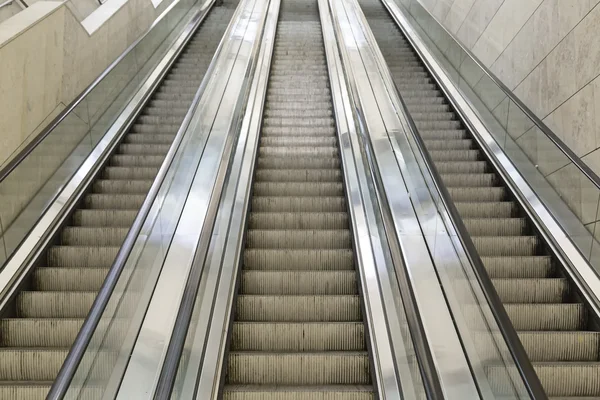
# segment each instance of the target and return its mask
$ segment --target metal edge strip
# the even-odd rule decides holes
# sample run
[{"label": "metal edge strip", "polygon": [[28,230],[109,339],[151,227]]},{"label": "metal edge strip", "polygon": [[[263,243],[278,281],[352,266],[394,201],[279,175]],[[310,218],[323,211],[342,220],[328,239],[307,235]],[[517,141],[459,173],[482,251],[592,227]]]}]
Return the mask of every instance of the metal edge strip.
[{"label": "metal edge strip", "polygon": [[254,166],[258,149],[258,141],[269,74],[280,5],[280,0],[271,0],[260,50],[258,65],[255,70],[248,103],[242,124],[240,136],[232,167],[232,179],[227,185],[227,192],[223,201],[222,218],[219,231],[213,237],[215,248],[207,258],[210,262],[209,280],[216,282],[197,299],[201,307],[198,313],[198,321],[208,321],[205,328],[195,332],[193,337],[194,363],[198,369],[187,369],[185,382],[190,382],[182,392],[181,399],[195,398],[208,399],[216,399],[222,386],[221,378],[231,325],[232,306],[236,293],[239,268],[242,256],[251,190],[255,170]]},{"label": "metal edge strip", "polygon": [[[217,176],[218,191],[211,196],[211,212],[208,216],[207,221],[200,235],[198,249],[195,255],[192,268],[188,278],[167,352],[162,368],[155,393],[154,398],[160,400],[171,396],[177,375],[179,363],[183,350],[202,276],[205,269],[205,262],[211,239],[216,217],[225,187],[226,174],[230,175],[234,151],[236,144],[240,137],[238,133],[239,127],[242,122],[244,113],[240,110],[236,114],[238,119],[230,128],[223,158],[221,160]],[[257,29],[259,33],[254,40],[250,54],[247,69],[244,75],[246,83],[240,97],[244,97],[239,108],[245,108],[251,88],[247,80],[252,76],[257,64],[269,8],[270,0],[264,0],[265,6],[257,10],[255,5],[254,14],[260,12],[261,17]]]},{"label": "metal edge strip", "polygon": [[[152,207],[150,220],[146,219],[140,235],[144,235],[144,241],[137,241],[129,257],[137,257],[133,263],[129,259],[126,265],[133,264],[129,279],[132,273],[144,268],[150,268],[150,274],[146,281],[152,283],[144,289],[133,316],[129,318],[129,329],[122,343],[117,362],[112,371],[121,371],[112,374],[106,386],[104,397],[109,393],[110,398],[116,397],[126,368],[130,360],[131,353],[139,334],[139,327],[144,319],[147,312],[147,306],[153,295],[155,283],[160,279],[164,263],[164,257],[154,258],[159,248],[163,252],[172,242],[172,236],[180,220],[179,216],[183,210],[193,179],[193,174],[201,158],[205,154],[208,138],[207,134],[194,135],[186,134],[180,147],[185,146],[175,157],[179,163],[176,170],[169,169],[166,179],[171,181],[164,192],[159,205],[155,202]],[[233,14],[219,45],[220,53],[211,61],[210,70],[204,75],[208,82],[202,94],[190,124],[196,127],[207,113],[214,112],[219,103],[211,101],[215,92],[222,91],[231,68],[227,55],[231,46],[226,38],[232,36],[238,24],[238,16],[242,13],[239,6]],[[164,203],[168,203],[176,208],[163,212],[162,208]],[[154,254],[147,248],[158,247]],[[184,197],[181,204],[175,199]],[[110,301],[117,295],[116,291]],[[188,126],[187,130],[192,129]]]},{"label": "metal edge strip", "polygon": [[[414,307],[419,308],[425,319],[420,326],[418,320],[411,325],[424,330],[421,334],[414,335],[417,342],[422,340],[420,336],[429,336],[438,329],[437,325],[441,323],[456,331],[457,327],[441,287],[433,259],[429,259],[429,268],[423,268],[423,259],[415,258],[414,253],[418,252],[417,247],[421,246],[424,253],[428,253],[428,245],[424,237],[417,211],[411,200],[403,201],[398,198],[390,197],[385,181],[389,180],[390,168],[383,167],[386,172],[382,176],[381,161],[385,164],[395,163],[394,159],[399,157],[398,162],[400,181],[404,180],[408,197],[415,197],[417,193],[410,194],[410,190],[415,190],[413,179],[424,182],[418,169],[417,176],[413,176],[414,172],[408,169],[410,160],[403,160],[403,148],[407,148],[407,143],[401,146],[397,143],[394,134],[404,129],[397,116],[388,95],[384,77],[379,73],[372,82],[371,78],[364,78],[371,82],[375,102],[384,102],[377,105],[387,132],[383,137],[374,139],[369,136],[372,148],[373,165],[379,165],[378,169],[372,171],[373,175],[383,189],[380,196],[383,204],[381,212],[384,217],[384,223],[392,234],[399,246],[393,251],[393,256],[408,269],[406,275],[399,271],[398,278],[404,280],[403,286],[407,287],[407,302],[412,302]],[[456,397],[471,396],[478,396],[478,387],[473,380],[473,369],[465,354],[462,342],[456,332],[452,341],[453,361],[449,362],[448,358],[445,354],[450,350],[447,336],[438,336],[434,335],[428,340],[434,358],[428,361],[437,367],[440,381],[443,382],[443,390],[439,386],[437,394],[433,391],[432,395],[442,396],[442,390],[445,396]],[[376,64],[364,67],[368,75],[376,72],[380,61],[377,57],[378,47],[370,39],[370,31],[359,6],[357,2],[345,1],[345,6],[351,26],[355,29],[362,29],[364,38],[355,40],[360,41],[361,57],[365,63],[365,57],[374,59],[370,62]],[[423,366],[424,379],[428,380],[429,386],[436,383],[435,377],[424,375],[430,374],[433,367]],[[458,359],[462,359],[460,370],[460,386],[456,382]],[[440,306],[446,310],[443,318],[435,317]],[[430,300],[436,298],[438,306],[428,310]],[[431,293],[431,285],[435,282],[437,289],[435,293]],[[409,222],[406,218],[410,214],[415,221]],[[382,149],[390,146],[394,149],[385,150],[378,156]],[[421,352],[428,353],[425,349],[421,347]],[[424,285],[423,279],[430,283]],[[378,111],[371,111],[371,116]],[[398,220],[398,215],[405,216]],[[390,198],[393,204],[387,203]],[[363,103],[368,100],[360,99]],[[369,123],[365,119],[365,126]],[[435,385],[430,387],[435,390]],[[429,300],[424,302],[425,297]],[[445,351],[440,352],[443,347]],[[379,161],[375,160],[384,157]],[[424,328],[429,325],[429,329]]]},{"label": "metal edge strip", "polygon": [[411,394],[416,392],[413,382],[409,379],[411,375],[406,365],[402,365],[399,360],[407,358],[407,352],[401,339],[401,322],[387,313],[387,301],[395,305],[387,279],[386,265],[387,261],[381,246],[385,244],[385,238],[380,238],[376,225],[374,212],[376,208],[372,202],[368,188],[368,173],[363,165],[358,135],[359,129],[356,124],[352,96],[347,86],[352,78],[351,72],[342,60],[341,45],[336,34],[331,1],[325,0],[318,0],[323,37],[336,123],[337,132],[344,175],[344,185],[352,227],[353,241],[356,254],[357,269],[361,280],[365,317],[373,360],[375,387],[381,398],[392,399],[412,398]]},{"label": "metal edge strip", "polygon": [[[390,98],[402,123],[403,129],[403,136],[408,140],[403,147],[409,150],[412,148],[412,160],[416,163],[415,167],[422,171],[423,181],[426,191],[422,192],[419,188],[414,189],[418,191],[413,197],[418,204],[423,200],[430,203],[424,213],[424,217],[430,221],[424,222],[437,230],[437,224],[441,223],[444,228],[435,235],[439,235],[446,228],[445,240],[437,236],[432,242],[435,252],[442,251],[444,255],[444,265],[441,269],[436,265],[440,282],[450,283],[445,260],[453,260],[455,266],[460,265],[466,274],[465,279],[469,280],[471,276],[479,277],[473,266],[470,270],[476,274],[471,275],[464,269],[462,260],[466,258],[469,263],[471,254],[464,247],[461,239],[464,235],[465,229],[462,234],[458,232],[453,222],[458,213],[453,204],[449,207],[445,206],[450,198],[444,185],[441,185],[442,191],[446,193],[448,197],[444,198],[438,187],[438,182],[442,182],[439,173],[436,180],[433,175],[438,172],[428,153],[423,153],[424,144],[419,136],[414,134],[417,130],[406,105],[399,93],[383,56],[378,46],[374,35],[369,31],[367,35],[368,40],[377,56],[377,63]],[[475,375],[487,380],[479,355],[469,341],[462,341]],[[491,388],[486,382],[476,379],[483,397],[492,395]],[[442,289],[445,293],[448,303],[460,306],[452,292],[444,289],[442,284]],[[473,292],[475,303],[479,299],[487,302],[485,292],[479,285],[480,291]],[[492,311],[489,306],[484,308],[481,315],[484,319],[482,323],[486,323],[485,318],[495,319]],[[459,314],[452,313],[459,332],[461,326],[465,324],[464,318]],[[452,259],[444,250],[445,246],[451,246],[456,258]],[[427,211],[432,205],[439,217],[428,216],[432,211]],[[439,198],[443,203],[442,208],[438,208],[433,197]],[[499,357],[507,357],[514,361],[512,354],[507,355],[503,352],[499,352]],[[362,22],[368,25],[366,18],[361,11]],[[451,207],[455,212],[453,217],[449,210]],[[462,221],[459,216],[459,224],[464,228]],[[426,233],[426,240],[431,240],[428,233]],[[420,146],[413,142],[417,140],[421,142]],[[409,159],[407,164],[414,164]],[[430,166],[434,169],[434,173],[430,170]],[[517,345],[522,347],[520,340]],[[398,148],[398,154],[403,152]],[[416,146],[416,153],[413,147]],[[425,227],[426,232],[430,231]],[[474,254],[479,259],[478,254]]]},{"label": "metal edge strip", "polygon": [[589,263],[552,215],[535,192],[508,158],[467,101],[460,93],[454,84],[424,45],[418,34],[413,30],[403,14],[396,5],[386,0],[382,0],[384,4],[400,28],[411,43],[461,118],[473,133],[476,140],[488,158],[497,170],[546,242],[563,265],[567,273],[574,282],[581,294],[592,309],[595,315],[600,316],[600,276]]},{"label": "metal edge strip", "polygon": [[[236,138],[234,134],[237,130],[234,115],[238,115],[244,101],[236,101],[244,84],[230,87],[226,85],[232,77],[246,76],[247,71],[241,70],[248,68],[251,45],[244,37],[246,31],[258,31],[257,26],[262,11],[255,5],[261,1],[249,1],[239,5],[245,9],[241,16],[246,22],[240,25],[232,35],[235,53],[227,57],[229,79],[221,80],[222,92],[219,101],[210,103],[217,106],[213,114],[209,115],[210,121],[200,121],[195,129],[206,130],[218,130],[217,134],[210,134],[207,145],[207,158],[202,160],[196,171],[202,170],[203,174],[196,174],[189,197],[186,201],[178,227],[165,259],[163,269],[147,312],[136,343],[129,360],[129,365],[118,394],[118,398],[128,398],[137,391],[136,387],[140,385],[148,386],[147,377],[140,383],[138,374],[139,366],[143,368],[145,376],[156,371],[150,390],[143,389],[148,395],[155,396],[166,357],[171,348],[172,338],[177,332],[175,328],[180,314],[165,317],[171,320],[160,332],[156,332],[156,311],[160,309],[160,313],[164,316],[164,305],[171,301],[171,306],[179,309],[184,298],[191,291],[182,290],[191,282],[202,275],[202,268],[196,268],[197,260],[206,251],[204,247],[207,229],[212,231],[212,224],[229,162],[229,157],[222,157],[223,152],[230,152]],[[145,356],[149,345],[153,350],[152,360],[155,367],[148,371],[148,360]],[[179,289],[165,290],[171,286],[173,272],[177,276],[185,275],[184,279],[176,279]],[[157,349],[147,340],[153,341],[156,334],[165,335]],[[192,217],[200,207],[206,210],[202,217],[203,221],[198,222],[198,218]],[[243,63],[234,64],[235,58],[246,59]],[[225,104],[225,109],[219,112],[220,104]],[[229,113],[219,118],[219,113]],[[212,181],[212,188],[205,189]],[[166,295],[172,300],[165,300]],[[207,175],[208,170],[214,172]]]},{"label": "metal edge strip", "polygon": [[[398,237],[394,228],[390,209],[381,178],[380,171],[374,166],[378,163],[375,159],[376,150],[368,132],[368,123],[365,118],[364,101],[360,96],[357,84],[367,78],[354,77],[351,84],[357,115],[363,129],[362,138],[363,144],[369,163],[371,178],[375,184],[378,198],[379,210],[386,233],[394,266],[395,278],[400,288],[400,292],[405,311],[414,349],[418,357],[418,365],[425,391],[429,398],[444,398],[444,392],[433,352],[433,348],[429,340],[419,313],[415,294],[410,273],[406,270],[407,266],[406,252],[402,248],[400,238],[410,239],[410,236],[422,238],[413,244],[421,249],[412,248],[411,253],[415,252],[427,254],[427,249],[420,231],[405,232]],[[341,30],[338,34],[356,40],[351,32],[344,34]],[[335,4],[343,8],[342,14],[346,13],[344,1]],[[358,52],[356,56],[360,56],[359,44],[350,45]],[[408,200],[406,188],[404,186],[405,200]],[[347,20],[347,29],[351,27],[350,19]],[[402,182],[400,171],[398,171],[399,176],[398,181]],[[340,30],[339,21],[336,25]],[[346,68],[352,68],[346,64]],[[405,202],[407,207],[411,205]],[[379,114],[380,110],[374,113]]]}]

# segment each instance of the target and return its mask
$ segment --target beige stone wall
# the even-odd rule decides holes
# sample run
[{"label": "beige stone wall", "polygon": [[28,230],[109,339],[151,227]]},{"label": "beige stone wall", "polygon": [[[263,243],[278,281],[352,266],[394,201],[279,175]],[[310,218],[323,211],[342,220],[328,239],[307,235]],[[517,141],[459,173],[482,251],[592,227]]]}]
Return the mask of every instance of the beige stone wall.
[{"label": "beige stone wall", "polygon": [[[586,163],[600,176],[600,0],[398,0],[407,5],[417,1],[483,63],[570,147]],[[535,128],[526,123],[521,126],[507,127],[508,132],[522,149],[539,165],[539,169],[590,231],[600,239],[600,213],[598,191],[581,178],[576,168],[562,157],[554,155]],[[503,96],[497,96],[495,91],[486,89],[489,84],[486,78],[474,73],[476,82],[468,82],[477,94],[497,117],[508,118],[509,124],[518,122],[517,110],[510,108]],[[463,60],[454,66],[464,72],[470,68],[468,60]],[[453,51],[449,48],[445,53],[451,59]]]},{"label": "beige stone wall", "polygon": [[[0,164],[6,162],[17,149],[32,139],[55,116],[80,93],[134,41],[149,28],[152,23],[173,0],[164,0],[155,8],[151,0],[110,0],[80,21],[81,16],[74,13],[70,3],[78,0],[69,0],[69,2],[40,1],[0,24],[0,114]],[[91,25],[94,32],[87,31]]]},{"label": "beige stone wall", "polygon": [[600,63],[600,9],[599,0],[420,0],[424,6],[502,81],[568,145],[600,175]]}]

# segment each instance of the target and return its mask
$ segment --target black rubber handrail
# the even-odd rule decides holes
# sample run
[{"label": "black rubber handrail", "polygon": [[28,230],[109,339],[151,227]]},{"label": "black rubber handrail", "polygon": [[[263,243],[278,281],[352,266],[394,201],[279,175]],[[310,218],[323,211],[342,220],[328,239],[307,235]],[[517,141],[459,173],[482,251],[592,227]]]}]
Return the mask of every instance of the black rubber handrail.
[{"label": "black rubber handrail", "polygon": [[[26,145],[0,169],[0,184],[17,168],[19,164],[27,158],[43,141],[47,137],[59,126],[62,121],[66,119],[91,91],[95,89],[102,81],[125,57],[131,53],[140,42],[150,34],[155,26],[168,14],[170,10],[177,3],[172,3],[152,24],[144,34],[137,39],[114,61],[85,89],[66,107],[31,141]],[[8,0],[7,2],[0,4],[0,8],[11,3],[15,0]]]},{"label": "black rubber handrail", "polygon": [[491,312],[507,345],[519,373],[532,400],[547,400],[548,398],[528,356],[487,272],[472,240],[454,203],[448,190],[444,184],[442,178],[421,137],[404,100],[400,94],[400,90],[396,87],[396,91],[402,108],[401,112],[404,116],[409,126],[413,138],[421,155],[424,159],[436,189],[445,208],[472,267],[478,282],[490,307]]},{"label": "black rubber handrail", "polygon": [[[526,115],[549,140],[553,142],[574,165],[600,190],[600,177],[584,162],[531,110],[498,78],[484,65],[478,59],[472,52],[468,49],[450,32],[441,24],[423,7],[428,14],[452,39],[471,59],[484,73],[492,81],[501,89],[508,99],[515,103],[520,110]],[[405,8],[401,3],[396,2],[401,7]],[[417,20],[409,13],[413,19]],[[419,25],[421,29],[425,28]]]},{"label": "black rubber handrail", "polygon": [[[194,114],[195,109],[198,104],[207,82],[206,76],[211,75],[207,72],[177,133],[173,144],[169,150],[149,191],[102,285],[86,319],[75,340],[46,398],[56,400],[64,398],[69,388],[73,378],[112,295],[130,254],[161,187],[165,177],[169,170],[182,140],[184,134]],[[189,30],[177,53],[165,69],[165,74],[202,22],[214,3],[214,2],[204,9],[197,12],[188,24]],[[220,45],[215,54],[219,53]]]}]

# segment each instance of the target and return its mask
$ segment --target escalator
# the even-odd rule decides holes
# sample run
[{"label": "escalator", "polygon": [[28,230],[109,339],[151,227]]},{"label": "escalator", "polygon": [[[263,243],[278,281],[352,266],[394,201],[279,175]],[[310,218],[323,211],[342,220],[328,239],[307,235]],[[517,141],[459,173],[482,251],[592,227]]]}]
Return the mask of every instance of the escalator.
[{"label": "escalator", "polygon": [[0,399],[41,399],[45,397],[67,354],[142,203],[172,143],[232,16],[236,6],[226,1],[224,5],[213,8],[138,117],[92,183],[83,199],[31,275],[23,289],[15,298],[9,310],[5,310],[0,325]]},{"label": "escalator", "polygon": [[316,0],[283,0],[279,17],[255,172],[239,291],[236,300],[229,351],[225,365],[225,381],[222,393],[224,399],[374,399],[361,304],[345,195],[325,54]]},{"label": "escalator", "polygon": [[[600,398],[600,367],[599,358],[600,335],[596,318],[584,303],[558,261],[551,253],[510,191],[453,109],[429,72],[383,5],[377,0],[360,0],[360,4],[390,70],[398,90],[404,100],[431,157],[459,212],[501,300],[548,396],[564,398]],[[510,383],[498,378],[502,373],[493,370],[503,366],[485,366],[495,392],[501,395],[510,394]]]}]

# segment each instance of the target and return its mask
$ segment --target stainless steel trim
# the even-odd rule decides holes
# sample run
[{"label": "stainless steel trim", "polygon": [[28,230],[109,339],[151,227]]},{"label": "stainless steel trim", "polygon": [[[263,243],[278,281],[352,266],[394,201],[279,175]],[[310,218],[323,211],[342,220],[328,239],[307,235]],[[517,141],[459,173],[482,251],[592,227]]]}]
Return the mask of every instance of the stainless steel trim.
[{"label": "stainless steel trim", "polygon": [[360,130],[356,125],[355,114],[347,80],[351,76],[345,76],[339,40],[336,35],[331,1],[319,0],[319,6],[333,101],[340,152],[344,174],[345,188],[351,222],[358,268],[364,300],[365,316],[370,340],[369,347],[372,353],[376,388],[381,398],[394,399],[409,398],[418,398],[421,389],[411,378],[410,366],[407,360],[408,351],[404,345],[402,331],[404,321],[399,317],[404,313],[393,306],[402,307],[398,302],[399,296],[389,272],[394,269],[384,249],[386,245],[385,238],[380,237],[377,224],[376,209],[369,186],[368,172],[365,166],[358,137]]},{"label": "stainless steel trim", "polygon": [[[147,100],[165,75],[186,42],[186,35],[180,37],[176,40],[177,45],[171,48],[148,77],[123,111],[68,183],[64,187],[57,197],[8,262],[0,272],[0,310],[5,310],[7,303],[11,300],[30,271],[74,206],[83,194],[88,185],[109,156],[129,126],[134,120]],[[210,8],[215,0],[209,0],[201,6],[198,12],[202,13]],[[185,32],[190,34],[191,26],[187,26]]]},{"label": "stainless steel trim", "polygon": [[482,122],[468,100],[463,97],[458,89],[423,42],[418,33],[413,29],[403,13],[396,4],[388,0],[383,0],[383,3],[418,53],[462,119],[470,129],[478,143],[497,170],[533,222],[535,226],[563,265],[567,273],[573,281],[596,315],[600,315],[600,277],[543,203],[539,197],[512,162],[506,155]]},{"label": "stainless steel trim", "polygon": [[190,358],[186,366],[180,367],[183,380],[178,399],[200,398],[205,399],[217,399],[219,392],[219,385],[226,348],[230,319],[242,252],[249,201],[259,134],[262,122],[262,112],[266,91],[280,3],[278,0],[272,0],[270,4],[264,30],[257,68],[255,70],[248,102],[239,136],[240,136],[231,169],[232,173],[229,179],[213,236],[212,248],[207,257],[209,261],[206,289],[198,298],[194,321],[197,327],[194,333],[188,337]]},{"label": "stainless steel trim", "polygon": [[[471,285],[478,285],[482,292],[485,301],[482,305],[484,315],[490,313],[500,331],[489,333],[499,333],[507,345],[513,360],[530,397],[536,399],[546,399],[547,397],[528,357],[511,323],[471,240],[469,235],[431,158],[428,153],[408,110],[395,85],[381,53],[378,48],[376,50],[379,62],[379,66],[384,75],[392,101],[399,116],[403,119],[404,133],[407,139],[412,136],[413,142],[404,141],[404,147],[410,152],[411,143],[415,143],[416,149],[414,153],[419,160],[413,160],[423,166],[423,173],[429,176],[422,196],[417,190],[413,197],[416,201],[423,200],[427,206],[435,208],[435,202],[430,196],[427,190],[438,194],[437,198],[441,201],[443,209],[439,210],[450,232],[457,232],[453,237],[458,241],[457,245],[466,258],[476,278],[476,282],[472,282]],[[481,377],[485,375],[480,364],[477,368]],[[450,241],[444,241],[443,246],[451,247]],[[436,243],[431,247],[438,250],[440,243]],[[371,33],[370,42],[376,43]],[[413,165],[414,169],[419,170],[419,165]],[[437,261],[446,264],[445,259]],[[491,395],[489,387],[485,390]],[[448,247],[445,252],[449,250],[455,252]]]},{"label": "stainless steel trim", "polygon": [[[431,258],[411,198],[415,193],[409,194],[409,187],[414,186],[411,181],[422,181],[420,174],[412,175],[400,153],[396,151],[398,144],[393,145],[396,133],[401,132],[403,128],[390,102],[381,77],[377,73],[377,66],[367,39],[364,34],[365,26],[357,16],[359,8],[355,1],[346,0],[334,4],[346,10],[340,12],[341,32],[338,36],[349,50],[349,56],[354,60],[352,64],[361,118],[368,133],[365,134],[366,146],[372,153],[374,179],[380,183],[380,197],[382,213],[391,238],[400,246],[395,253],[397,275],[403,289],[402,294],[407,304],[413,303],[420,315],[413,315],[409,325],[415,341],[415,347],[423,354],[431,353],[432,371],[422,371],[423,377],[435,391],[432,395],[453,398],[476,398],[481,396],[473,379],[471,368],[467,360]],[[347,22],[343,21],[342,12],[346,13]]]},{"label": "stainless steel trim", "polygon": [[221,159],[217,175],[216,185],[218,196],[212,195],[215,199],[207,219],[209,223],[205,224],[198,240],[199,244],[188,280],[185,287],[174,328],[162,368],[154,398],[160,399],[170,397],[173,391],[194,308],[201,284],[208,258],[208,250],[214,235],[216,217],[225,187],[226,174],[231,175],[230,166],[234,160],[232,154],[240,137],[239,128],[243,120],[242,108],[246,108],[248,95],[251,89],[251,77],[256,66],[263,37],[265,24],[269,15],[269,0],[255,6],[244,38],[244,42],[240,50],[243,60],[247,60],[245,71],[240,68],[232,72],[232,78],[243,77],[244,82],[233,113],[233,122],[229,126],[229,130],[225,144],[225,150]]},{"label": "stainless steel trim", "polygon": [[[154,202],[166,175],[171,165],[205,87],[213,62],[209,68],[176,135],[174,140],[144,201],[104,282],[80,331],[51,388],[47,397],[49,399],[59,399],[64,397],[95,330],[106,307],[131,251]],[[209,7],[199,10],[186,29],[180,36],[180,40],[173,47],[180,50],[171,58],[172,62],[180,52],[207,15],[213,3],[209,3]],[[213,59],[219,56],[221,46],[220,44]]]},{"label": "stainless steel trim", "polygon": [[217,91],[203,94],[203,99],[207,104],[207,109],[199,108],[200,112],[191,127],[195,134],[208,135],[208,140],[182,213],[174,236],[163,264],[162,271],[142,325],[116,398],[139,398],[141,392],[146,396],[160,396],[156,391],[164,361],[170,349],[168,345],[175,332],[177,313],[182,301],[184,284],[203,274],[202,269],[195,271],[190,269],[194,260],[204,260],[206,240],[199,244],[198,239],[212,230],[214,213],[221,195],[223,175],[229,160],[228,152],[237,131],[235,116],[244,99],[240,94],[248,66],[252,58],[252,49],[258,38],[260,21],[266,12],[265,1],[248,0],[239,5],[242,9],[240,21],[233,29],[224,54],[224,64],[217,67],[226,77],[215,78]]}]

